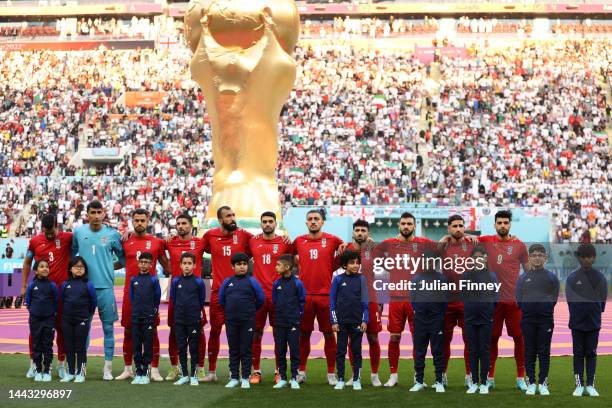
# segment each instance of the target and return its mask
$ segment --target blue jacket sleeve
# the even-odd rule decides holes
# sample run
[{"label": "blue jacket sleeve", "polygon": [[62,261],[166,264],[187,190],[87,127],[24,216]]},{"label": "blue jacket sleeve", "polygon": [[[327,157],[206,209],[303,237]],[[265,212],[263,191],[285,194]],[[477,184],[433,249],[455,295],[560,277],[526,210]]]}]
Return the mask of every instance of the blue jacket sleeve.
[{"label": "blue jacket sleeve", "polygon": [[[496,304],[498,303],[499,299],[499,292],[495,291],[493,297],[493,303]],[[495,273],[490,273],[492,282],[495,284],[499,283]]]},{"label": "blue jacket sleeve", "polygon": [[274,281],[272,287],[272,303],[275,305],[277,301],[277,289],[278,281]]},{"label": "blue jacket sleeve", "polygon": [[133,304],[134,300],[134,278],[131,278],[129,284],[129,298],[131,303]]},{"label": "blue jacket sleeve", "polygon": [[97,297],[96,293],[95,288],[92,283],[88,282],[87,285],[89,295],[90,299],[90,305],[89,309],[90,315],[93,315],[97,306]]},{"label": "blue jacket sleeve", "polygon": [[203,309],[205,305],[206,295],[206,288],[203,280],[199,278],[198,283],[198,289],[199,303],[200,309]]},{"label": "blue jacket sleeve", "polygon": [[606,302],[607,298],[608,290],[608,285],[607,280],[606,280],[604,275],[602,273],[602,280],[601,285],[602,289],[601,306],[601,312],[604,313],[605,311]]},{"label": "blue jacket sleeve", "polygon": [[226,278],[223,282],[219,290],[218,302],[223,308],[225,304],[225,289],[228,282],[230,278]]},{"label": "blue jacket sleeve", "polygon": [[526,274],[524,273],[522,274],[521,274],[517,282],[515,290],[515,294],[516,300],[518,306],[522,311],[522,301],[523,295],[522,297],[523,290],[523,286]]},{"label": "blue jacket sleeve", "polygon": [[553,302],[550,302],[555,306],[558,300],[560,288],[560,284],[559,280],[555,274],[551,272],[549,272],[549,276],[551,280],[553,286],[552,289]]},{"label": "blue jacket sleeve", "polygon": [[177,277],[172,280],[170,290],[170,297],[173,303],[175,303],[176,299],[176,287],[178,283],[179,277]]},{"label": "blue jacket sleeve", "polygon": [[265,301],[265,295],[259,283],[255,278],[251,277],[249,277],[250,282],[255,291],[256,303],[256,308],[257,310],[261,308]]},{"label": "blue jacket sleeve", "polygon": [[360,275],[361,285],[361,294],[362,316],[362,322],[365,323],[369,323],[369,319],[368,298],[368,292],[367,281],[365,277],[366,276]]},{"label": "blue jacket sleeve", "polygon": [[156,311],[159,311],[159,309],[161,298],[161,288],[160,283],[157,277],[151,277],[152,281],[154,284],[154,289],[155,291],[154,295],[154,299]]},{"label": "blue jacket sleeve", "polygon": [[565,285],[565,293],[566,301],[568,305],[568,307],[572,305],[574,300],[573,292],[572,289],[573,279],[572,275],[571,275],[567,277]]},{"label": "blue jacket sleeve", "polygon": [[62,285],[61,288],[60,292],[60,296],[62,300],[62,304],[65,303],[65,293],[67,284],[68,284],[66,280]]},{"label": "blue jacket sleeve", "polygon": [[300,318],[303,317],[306,298],[306,293],[305,288],[300,280],[296,278],[297,282],[299,300],[300,310]]},{"label": "blue jacket sleeve", "polygon": [[53,304],[54,312],[57,313],[58,309],[58,305],[59,295],[57,286],[53,283],[51,286],[53,295]]},{"label": "blue jacket sleeve", "polygon": [[337,299],[338,283],[340,274],[334,278],[330,292],[330,320],[332,324],[338,324],[336,313],[336,305]]},{"label": "blue jacket sleeve", "polygon": [[28,286],[26,292],[25,299],[25,303],[29,310],[32,294],[33,283],[31,282]]}]

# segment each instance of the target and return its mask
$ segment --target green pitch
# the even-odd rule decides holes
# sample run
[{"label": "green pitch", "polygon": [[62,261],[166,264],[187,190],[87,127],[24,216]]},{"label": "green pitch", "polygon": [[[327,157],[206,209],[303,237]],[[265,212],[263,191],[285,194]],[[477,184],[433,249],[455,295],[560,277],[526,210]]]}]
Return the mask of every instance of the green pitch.
[{"label": "green pitch", "polygon": [[[572,397],[573,383],[570,357],[555,357],[551,363],[551,397],[525,396],[515,388],[515,367],[513,359],[505,358],[499,359],[497,367],[496,388],[487,396],[465,394],[463,367],[462,360],[452,359],[449,374],[450,384],[445,394],[437,394],[429,388],[422,392],[413,394],[407,391],[412,382],[412,360],[400,361],[400,386],[392,389],[372,388],[369,382],[369,364],[366,360],[362,382],[365,388],[359,392],[348,389],[336,391],[326,384],[325,363],[322,359],[309,361],[308,382],[298,391],[287,389],[273,390],[272,361],[263,360],[264,382],[247,390],[223,388],[228,373],[226,361],[220,361],[219,384],[202,384],[198,387],[184,386],[173,386],[170,382],[157,383],[146,386],[133,386],[126,382],[115,381],[105,382],[101,381],[102,357],[89,358],[87,383],[65,385],[58,383],[55,377],[52,383],[36,383],[24,377],[28,362],[24,355],[0,355],[0,407],[110,407],[115,408],[130,407],[165,407],[169,408],[190,407],[252,407],[261,408],[328,407],[339,408],[412,406],[417,407],[552,407],[559,408],[565,406],[594,408],[612,406],[612,356],[603,356],[598,359],[597,383],[601,398]],[[72,394],[69,400],[9,400],[9,391],[24,389],[72,389]],[[432,384],[432,362],[428,359],[426,370],[426,383]],[[383,382],[389,377],[386,362],[382,360],[380,377]],[[124,364],[118,357],[114,365],[114,374],[118,375]],[[167,361],[162,361],[161,370],[164,376],[168,368]]]}]

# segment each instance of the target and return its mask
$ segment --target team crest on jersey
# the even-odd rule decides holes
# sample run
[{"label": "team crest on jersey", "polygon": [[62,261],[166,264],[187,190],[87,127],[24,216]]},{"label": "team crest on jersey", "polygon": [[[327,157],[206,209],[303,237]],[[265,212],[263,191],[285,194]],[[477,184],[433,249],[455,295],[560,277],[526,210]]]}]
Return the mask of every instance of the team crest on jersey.
[{"label": "team crest on jersey", "polygon": [[325,248],[326,246],[326,238],[323,238],[322,241],[322,248]]},{"label": "team crest on jersey", "polygon": [[364,258],[368,260],[370,259],[371,255],[369,250],[366,250],[364,253]]},{"label": "team crest on jersey", "polygon": [[508,246],[507,249],[507,254],[510,255],[511,255],[513,251],[513,247],[512,246]]},{"label": "team crest on jersey", "polygon": [[190,248],[191,250],[195,250],[196,245],[195,241],[191,240],[193,241],[190,241]]},{"label": "team crest on jersey", "polygon": [[101,243],[104,247],[107,243],[107,239],[108,241],[107,237],[102,237],[101,239]]},{"label": "team crest on jersey", "polygon": [[464,242],[462,242],[462,249],[463,251],[467,251],[467,244]]},{"label": "team crest on jersey", "polygon": [[233,244],[238,244],[238,237],[237,235],[233,235]]},{"label": "team crest on jersey", "polygon": [[146,249],[151,249],[151,241],[146,241]]},{"label": "team crest on jersey", "polygon": [[61,242],[58,238],[56,241],[55,239],[55,244],[57,249],[60,249],[61,247]]},{"label": "team crest on jersey", "polygon": [[274,244],[272,250],[273,254],[277,254],[278,252],[278,244]]},{"label": "team crest on jersey", "polygon": [[417,243],[413,243],[412,248],[413,248],[413,252],[417,252],[418,246],[418,244]]}]

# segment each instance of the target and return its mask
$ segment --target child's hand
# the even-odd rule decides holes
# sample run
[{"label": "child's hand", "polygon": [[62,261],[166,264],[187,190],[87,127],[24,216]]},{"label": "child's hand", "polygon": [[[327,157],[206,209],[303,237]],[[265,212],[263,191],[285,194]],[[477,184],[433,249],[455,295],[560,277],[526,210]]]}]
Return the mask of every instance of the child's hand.
[{"label": "child's hand", "polygon": [[333,324],[332,327],[332,331],[335,332],[339,332],[339,325],[337,324]]},{"label": "child's hand", "polygon": [[361,332],[365,332],[367,329],[367,323],[363,322],[362,322],[360,326],[360,328]]}]

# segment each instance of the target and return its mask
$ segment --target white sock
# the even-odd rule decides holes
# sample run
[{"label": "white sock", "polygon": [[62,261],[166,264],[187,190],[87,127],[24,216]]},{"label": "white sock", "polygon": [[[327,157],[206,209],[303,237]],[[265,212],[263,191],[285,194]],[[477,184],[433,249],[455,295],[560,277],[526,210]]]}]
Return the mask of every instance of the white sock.
[{"label": "white sock", "polygon": [[132,369],[132,365],[126,365],[124,370],[127,371],[131,371],[129,372],[133,371]]},{"label": "white sock", "polygon": [[300,375],[304,375],[307,373],[304,371],[298,370],[298,374]]},{"label": "white sock", "polygon": [[58,368],[63,367],[64,367],[65,363],[64,365],[64,361],[58,361]]},{"label": "white sock", "polygon": [[107,361],[105,360],[104,366],[104,370],[106,370],[110,371],[112,368],[112,361]]}]

